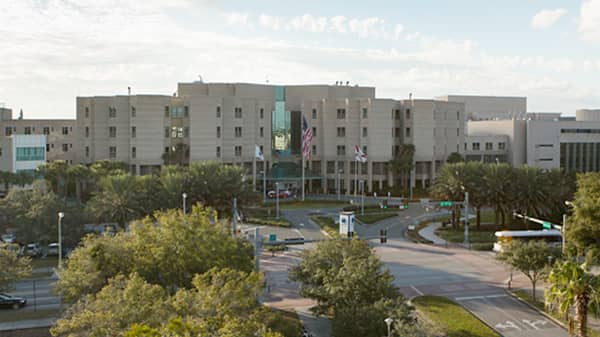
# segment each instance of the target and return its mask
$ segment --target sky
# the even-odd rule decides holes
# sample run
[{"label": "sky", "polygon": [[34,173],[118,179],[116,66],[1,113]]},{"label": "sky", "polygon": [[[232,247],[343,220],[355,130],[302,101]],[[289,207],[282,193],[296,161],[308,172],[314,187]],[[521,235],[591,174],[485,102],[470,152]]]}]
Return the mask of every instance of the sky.
[{"label": "sky", "polygon": [[573,115],[577,108],[600,108],[600,0],[512,0],[494,1],[468,0],[371,1],[209,0],[0,0],[0,104],[12,109],[15,116],[23,108],[25,118],[75,118],[75,97],[126,94],[129,86],[134,94],[173,94],[178,82],[196,81],[200,75],[205,82],[242,82],[284,84],[333,84],[337,81],[376,87],[376,97],[402,99],[410,96],[424,98],[454,94],[527,96],[529,112],[561,112]]}]

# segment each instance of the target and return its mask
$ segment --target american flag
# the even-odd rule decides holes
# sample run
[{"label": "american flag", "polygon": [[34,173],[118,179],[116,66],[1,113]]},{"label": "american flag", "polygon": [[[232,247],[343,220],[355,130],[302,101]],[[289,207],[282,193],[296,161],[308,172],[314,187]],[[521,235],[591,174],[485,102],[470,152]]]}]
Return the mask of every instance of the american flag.
[{"label": "american flag", "polygon": [[306,118],[303,116],[302,138],[302,149],[303,155],[306,160],[310,160],[311,152],[311,143],[313,136],[312,130],[308,125]]}]

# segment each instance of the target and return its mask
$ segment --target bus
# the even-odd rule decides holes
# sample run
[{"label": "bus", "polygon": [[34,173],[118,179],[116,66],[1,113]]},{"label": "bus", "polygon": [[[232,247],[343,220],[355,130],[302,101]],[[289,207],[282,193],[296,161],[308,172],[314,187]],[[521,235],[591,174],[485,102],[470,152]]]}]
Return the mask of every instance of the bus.
[{"label": "bus", "polygon": [[509,244],[513,240],[527,241],[536,240],[544,241],[553,246],[560,247],[562,243],[562,238],[561,231],[553,229],[549,230],[529,230],[507,231],[499,231],[494,233],[498,241],[494,243],[493,251],[497,252],[501,252],[505,246]]}]

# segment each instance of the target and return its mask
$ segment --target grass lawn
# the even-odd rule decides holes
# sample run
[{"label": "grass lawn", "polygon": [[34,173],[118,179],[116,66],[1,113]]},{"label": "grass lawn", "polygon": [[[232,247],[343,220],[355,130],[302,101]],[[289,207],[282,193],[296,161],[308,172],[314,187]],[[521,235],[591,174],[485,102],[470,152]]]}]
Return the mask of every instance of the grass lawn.
[{"label": "grass lawn", "polygon": [[[530,291],[522,290],[516,290],[511,292],[522,300],[537,308],[539,310],[547,313],[556,319],[561,322],[566,326],[568,325],[563,315],[561,315],[556,312],[549,312],[545,310],[545,306],[543,301],[540,301],[540,299],[536,299],[534,302]],[[588,328],[588,337],[600,337],[600,332]]]},{"label": "grass lawn", "polygon": [[[25,311],[20,309],[18,310],[13,310],[5,309],[0,314],[0,322],[9,322],[27,320],[41,319],[50,318],[57,318],[61,316],[61,311],[58,309],[48,309],[35,311]],[[33,304],[28,304],[29,306]]]},{"label": "grass lawn", "polygon": [[308,200],[303,202],[301,201],[288,201],[282,203],[280,199],[280,205],[281,209],[309,209],[332,208],[341,208],[350,204],[347,202],[336,201],[326,200],[312,200],[314,201]]},{"label": "grass lawn", "polygon": [[339,237],[338,229],[339,229],[332,218],[327,216],[311,215],[310,218],[316,223],[326,232],[333,237]]},{"label": "grass lawn", "polygon": [[273,226],[282,227],[291,227],[291,224],[288,220],[281,217],[278,219],[275,217],[276,211],[274,207],[259,207],[255,208],[247,208],[242,210],[245,216],[245,222],[252,224],[259,225]]},{"label": "grass lawn", "polygon": [[413,299],[412,302],[419,312],[423,314],[438,327],[449,337],[498,337],[501,335],[498,334],[462,307],[454,302],[444,297],[434,296],[421,296]]},{"label": "grass lawn", "polygon": [[357,215],[356,218],[360,221],[367,224],[372,224],[385,219],[395,217],[398,215],[397,213],[387,212],[383,213],[367,213],[364,215]]},{"label": "grass lawn", "polygon": [[[482,225],[481,229],[477,230],[472,226],[469,227],[469,237],[471,243],[494,243],[496,240],[494,234],[497,229],[495,226],[491,227],[484,226]],[[441,228],[436,231],[436,234],[443,239],[450,242],[460,243],[464,242],[464,227],[455,228],[451,228],[447,226],[446,228]]]},{"label": "grass lawn", "polygon": [[32,269],[41,268],[53,267],[57,267],[58,263],[58,257],[54,256],[50,257],[42,258],[37,258],[31,259],[31,263]]}]

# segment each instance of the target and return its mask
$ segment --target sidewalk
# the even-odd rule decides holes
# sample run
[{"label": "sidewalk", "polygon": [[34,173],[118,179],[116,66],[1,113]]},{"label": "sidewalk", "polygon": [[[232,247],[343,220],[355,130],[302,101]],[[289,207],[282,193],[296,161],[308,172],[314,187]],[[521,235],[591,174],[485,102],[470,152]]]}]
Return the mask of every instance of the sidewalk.
[{"label": "sidewalk", "polygon": [[430,241],[435,245],[445,245],[447,244],[446,240],[443,239],[436,235],[435,232],[437,229],[441,227],[441,223],[435,222],[437,223],[431,223],[427,226],[419,231],[418,234],[424,238]]},{"label": "sidewalk", "polygon": [[18,321],[10,322],[6,322],[0,323],[0,331],[22,330],[23,329],[37,328],[48,327],[52,326],[57,319],[58,318],[45,318],[47,319],[27,320]]}]

